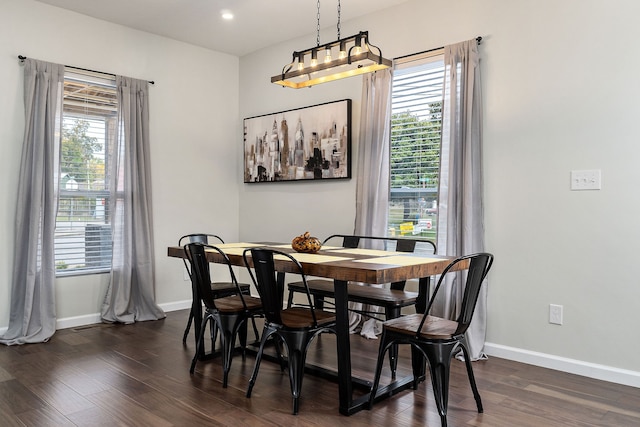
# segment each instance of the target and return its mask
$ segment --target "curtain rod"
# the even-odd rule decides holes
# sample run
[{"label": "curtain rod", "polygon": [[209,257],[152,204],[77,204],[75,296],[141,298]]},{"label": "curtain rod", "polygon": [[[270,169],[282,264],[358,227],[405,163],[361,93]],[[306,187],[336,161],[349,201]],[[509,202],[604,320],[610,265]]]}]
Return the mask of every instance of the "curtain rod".
[{"label": "curtain rod", "polygon": [[[434,48],[419,52],[401,56],[393,58],[394,61],[417,55],[424,54],[432,52],[439,50],[444,49],[444,46],[436,48]],[[482,36],[478,36],[475,40],[476,40],[477,44],[480,45],[482,40]]]},{"label": "curtain rod", "polygon": [[[67,65],[64,65],[65,67],[77,69],[78,70],[91,72],[109,75],[115,77],[116,75],[112,73],[108,73],[100,71],[93,70],[79,67]],[[18,59],[22,62],[27,58],[26,56],[18,55]],[[156,83],[153,81],[148,81],[148,83],[153,85]]]}]

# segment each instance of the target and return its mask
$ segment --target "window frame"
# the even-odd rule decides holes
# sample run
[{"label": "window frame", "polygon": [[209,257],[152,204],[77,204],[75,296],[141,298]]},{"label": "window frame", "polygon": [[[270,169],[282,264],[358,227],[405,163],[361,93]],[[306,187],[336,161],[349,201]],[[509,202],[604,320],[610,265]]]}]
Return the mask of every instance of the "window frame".
[{"label": "window frame", "polygon": [[[388,234],[409,237],[437,239],[437,206],[440,172],[440,152],[442,145],[442,102],[444,98],[444,49],[440,48],[394,59],[394,69],[391,92],[390,157],[389,173],[390,187],[388,214]],[[431,175],[424,170],[425,164],[414,164],[413,168],[422,168],[415,178],[418,184],[402,186],[397,178],[397,170],[394,155],[400,148],[396,145],[401,139],[395,139],[402,129],[397,122],[402,116],[403,111],[410,112],[407,118],[414,114],[416,122],[433,122],[438,129],[437,140],[437,166],[435,182],[429,185],[430,179],[419,175]],[[412,88],[408,82],[412,74],[417,75],[421,73],[428,77],[421,78],[416,77],[414,83],[424,83],[431,79],[435,80],[433,84],[438,91],[437,102],[440,102],[439,120],[437,124],[429,119],[417,119],[419,115],[433,114],[427,107],[433,106],[433,102],[428,102],[424,99],[432,98],[433,94],[424,94],[431,88],[432,82]],[[427,138],[419,136],[415,141],[426,146],[424,142]],[[399,221],[398,204],[402,203],[402,215]],[[429,78],[431,67],[438,72]],[[427,128],[420,127],[416,133],[426,131]],[[416,98],[421,107],[415,105]],[[421,188],[418,183],[423,182]]]},{"label": "window frame", "polygon": [[[60,147],[60,163],[57,173],[58,186],[57,190],[58,206],[54,244],[54,254],[56,270],[56,277],[61,277],[107,273],[111,270],[112,238],[112,231],[110,207],[112,194],[109,189],[111,184],[110,169],[111,152],[116,149],[118,135],[117,120],[118,114],[115,76],[108,74],[66,67],[64,78],[62,128],[59,139]],[[90,164],[82,165],[80,160],[75,166],[87,169],[79,172],[82,177],[74,188],[67,188],[67,176],[75,180],[76,176],[70,174],[70,170],[63,170],[69,162],[62,158],[65,133],[80,120],[88,121],[89,131],[81,135],[85,140],[98,139],[95,143],[103,147],[97,153],[92,147],[90,160],[95,160],[99,171],[96,181],[89,181],[94,176]],[[66,221],[60,208],[64,200],[70,200],[71,205],[76,198],[82,200],[81,214],[75,216],[70,208]],[[91,129],[92,123],[105,123],[98,127],[98,137],[92,134],[97,129]],[[104,209],[98,211],[100,200]],[[91,182],[97,187],[92,188]]]}]

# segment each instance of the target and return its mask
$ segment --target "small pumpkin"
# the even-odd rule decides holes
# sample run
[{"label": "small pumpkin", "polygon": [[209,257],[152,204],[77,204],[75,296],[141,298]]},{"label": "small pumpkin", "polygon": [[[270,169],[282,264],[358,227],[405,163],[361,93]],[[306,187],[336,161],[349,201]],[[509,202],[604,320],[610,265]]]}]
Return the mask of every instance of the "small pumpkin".
[{"label": "small pumpkin", "polygon": [[298,252],[307,253],[315,253],[320,250],[322,245],[319,239],[310,235],[308,231],[303,234],[294,238],[292,241],[291,245],[294,250]]}]

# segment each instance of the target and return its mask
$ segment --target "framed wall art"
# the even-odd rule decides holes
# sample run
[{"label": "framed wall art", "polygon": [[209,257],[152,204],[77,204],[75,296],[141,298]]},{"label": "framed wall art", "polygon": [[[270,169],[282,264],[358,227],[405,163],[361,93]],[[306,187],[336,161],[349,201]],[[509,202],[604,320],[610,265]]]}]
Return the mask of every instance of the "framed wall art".
[{"label": "framed wall art", "polygon": [[253,183],[339,179],[351,179],[351,99],[337,101],[253,117],[244,119],[244,183]]}]

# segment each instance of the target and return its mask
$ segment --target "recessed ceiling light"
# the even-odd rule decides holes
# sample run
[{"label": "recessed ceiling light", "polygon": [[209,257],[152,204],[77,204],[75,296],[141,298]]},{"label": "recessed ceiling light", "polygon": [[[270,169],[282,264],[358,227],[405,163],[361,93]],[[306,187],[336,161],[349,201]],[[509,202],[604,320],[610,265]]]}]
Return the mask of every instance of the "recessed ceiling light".
[{"label": "recessed ceiling light", "polygon": [[221,13],[222,18],[226,20],[232,20],[234,17],[233,13],[231,11],[227,10],[222,10]]}]

